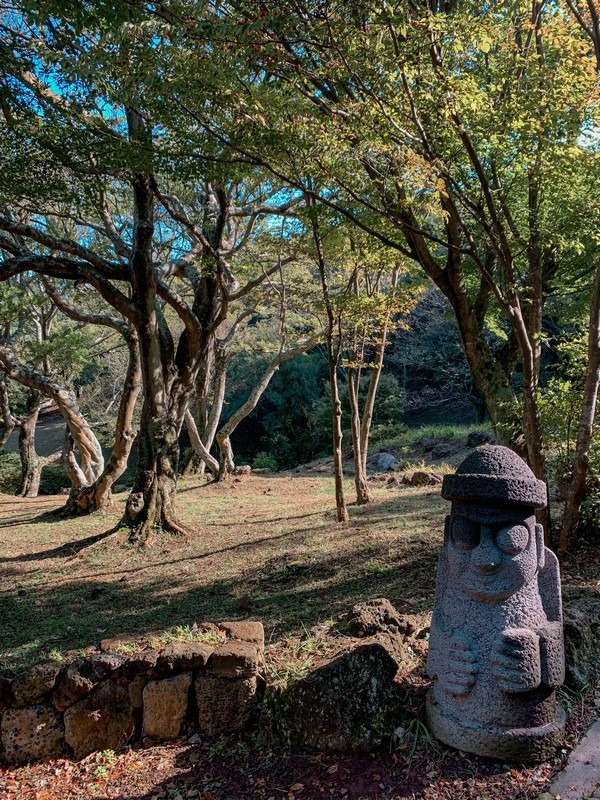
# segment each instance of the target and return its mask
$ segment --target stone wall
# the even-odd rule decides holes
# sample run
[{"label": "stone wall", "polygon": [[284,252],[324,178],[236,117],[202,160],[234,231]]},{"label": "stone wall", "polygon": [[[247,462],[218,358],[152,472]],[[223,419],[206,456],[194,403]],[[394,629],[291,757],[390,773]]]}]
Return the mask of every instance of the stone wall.
[{"label": "stone wall", "polygon": [[[266,687],[263,625],[258,622],[227,622],[201,625],[190,641],[164,642],[162,634],[104,640],[99,647],[60,661],[46,661],[14,677],[0,674],[0,759],[17,764],[62,754],[79,759],[94,751],[117,748],[127,743],[146,746],[197,733],[211,737],[257,727],[260,720],[262,734],[292,746],[329,751],[370,751],[387,738],[399,735],[398,721],[411,719],[429,682],[418,676],[427,653],[428,616],[401,615],[387,600],[379,598],[357,605],[324,635],[329,645],[308,673],[283,684]],[[600,672],[600,596],[597,591],[567,590],[565,601],[566,686],[576,691],[596,680]]]},{"label": "stone wall", "polygon": [[95,751],[118,748],[127,742],[149,744],[171,740],[194,731],[211,737],[241,730],[251,722],[264,688],[264,629],[260,622],[225,622],[218,625],[205,625],[188,641],[173,641],[166,645],[159,634],[139,639],[128,637],[102,641],[99,647],[66,662],[45,661],[14,677],[0,676],[0,757],[10,763],[22,763],[52,756],[67,755],[79,759]]}]

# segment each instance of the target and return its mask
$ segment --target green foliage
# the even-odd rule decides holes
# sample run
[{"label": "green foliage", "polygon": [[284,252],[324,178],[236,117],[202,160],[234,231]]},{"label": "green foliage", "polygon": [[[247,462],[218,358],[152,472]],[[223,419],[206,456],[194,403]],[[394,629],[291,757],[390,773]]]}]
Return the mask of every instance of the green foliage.
[{"label": "green foliage", "polygon": [[590,542],[597,542],[600,538],[600,488],[595,481],[593,486],[588,489],[587,495],[580,507],[580,519],[578,529],[578,533],[582,540]]},{"label": "green foliage", "polygon": [[96,360],[90,351],[93,334],[89,327],[86,331],[67,323],[58,326],[56,331],[51,334],[42,342],[30,341],[26,344],[27,357],[30,362],[35,364],[44,362],[52,364],[53,372],[64,381],[70,383],[76,382],[81,384],[86,382],[86,377],[94,367]]},{"label": "green foliage", "polygon": [[43,468],[40,481],[40,494],[45,494],[52,495],[61,493],[63,489],[70,489],[70,482],[63,468],[60,464],[51,464]]},{"label": "green foliage", "polygon": [[[327,368],[324,357],[319,353],[311,353],[283,363],[273,377],[270,384],[250,418],[244,421],[235,432],[233,438],[235,452],[241,457],[251,462],[261,452],[267,453],[279,469],[286,469],[309,461],[327,451],[329,441],[315,422],[313,415],[314,406],[322,395]],[[228,412],[242,402],[252,384],[257,368],[257,355],[242,354],[235,358],[231,369],[232,379],[227,397]]]},{"label": "green foliage", "polygon": [[[554,480],[559,483],[569,478],[577,434],[581,399],[580,393],[572,381],[565,378],[552,378],[541,391],[539,404],[545,440],[549,450],[549,464]],[[600,456],[598,452],[594,461]],[[595,465],[600,466],[600,461]]]},{"label": "green foliage", "polygon": [[[376,436],[381,440],[385,428],[392,429],[401,422],[406,407],[403,391],[396,377],[385,372],[380,377],[377,397],[372,424]],[[331,402],[328,387],[314,408],[313,415],[313,425],[320,430],[331,440]],[[349,392],[347,383],[340,383],[339,391],[342,409],[345,420],[349,420],[350,410]],[[369,377],[365,376],[361,378],[359,390],[359,401],[362,408],[368,389]]]},{"label": "green foliage", "polygon": [[18,453],[10,452],[3,449],[0,452],[0,492],[7,494],[15,494],[19,484],[21,472],[20,458]]},{"label": "green foliage", "polygon": [[[19,453],[4,450],[0,450],[0,493],[15,495],[20,482],[21,472],[21,465]],[[54,495],[60,493],[62,489],[69,488],[70,484],[64,470],[60,464],[51,464],[42,469],[40,484],[40,494]]]},{"label": "green foliage", "polygon": [[256,455],[252,461],[252,467],[255,469],[268,469],[274,472],[278,471],[278,462],[272,454],[262,451]]}]

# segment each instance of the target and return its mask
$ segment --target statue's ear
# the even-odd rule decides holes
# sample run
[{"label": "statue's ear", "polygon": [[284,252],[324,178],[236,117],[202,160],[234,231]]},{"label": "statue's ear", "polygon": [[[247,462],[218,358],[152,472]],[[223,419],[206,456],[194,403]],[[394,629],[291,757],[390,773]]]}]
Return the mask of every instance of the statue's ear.
[{"label": "statue's ear", "polygon": [[535,527],[536,545],[537,549],[538,567],[539,570],[542,570],[545,564],[544,530],[542,524],[536,523]]}]

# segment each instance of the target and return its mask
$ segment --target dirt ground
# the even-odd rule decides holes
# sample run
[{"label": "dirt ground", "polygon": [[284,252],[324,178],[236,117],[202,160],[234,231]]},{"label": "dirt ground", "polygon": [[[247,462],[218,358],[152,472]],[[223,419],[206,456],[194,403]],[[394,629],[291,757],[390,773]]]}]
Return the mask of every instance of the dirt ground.
[{"label": "dirt ground", "polygon": [[[385,596],[402,612],[426,615],[431,610],[436,562],[447,506],[436,487],[386,487],[385,481],[374,485],[376,503],[366,507],[351,507],[351,521],[342,527],[335,522],[333,482],[329,475],[282,473],[246,476],[224,485],[200,485],[192,480],[182,482],[179,498],[180,517],[197,531],[189,540],[156,534],[144,551],[128,546],[124,534],[105,540],[104,535],[120,517],[125,497],[121,495],[111,513],[67,521],[53,514],[61,504],[59,496],[28,500],[0,495],[0,667],[20,669],[44,657],[84,648],[112,635],[142,633],[206,620],[259,619],[265,624],[269,657],[284,662],[317,624],[329,624],[359,601]],[[117,798],[132,800],[226,800],[230,798],[353,798],[522,800],[538,797],[596,714],[600,696],[594,691],[567,698],[571,711],[568,741],[553,761],[532,767],[504,765],[463,754],[432,742],[419,722],[382,752],[351,757],[291,752],[246,740],[183,740],[164,747],[95,754],[78,763],[61,760],[17,768],[0,768],[0,798],[35,800]],[[589,549],[563,565],[565,583],[595,587],[600,576],[598,551]],[[416,718],[421,721],[425,682],[421,666],[405,678]]]}]

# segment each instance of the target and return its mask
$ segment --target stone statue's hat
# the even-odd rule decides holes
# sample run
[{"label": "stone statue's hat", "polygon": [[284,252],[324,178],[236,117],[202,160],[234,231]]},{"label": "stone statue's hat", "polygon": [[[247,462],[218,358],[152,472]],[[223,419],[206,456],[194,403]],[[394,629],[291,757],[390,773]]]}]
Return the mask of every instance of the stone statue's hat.
[{"label": "stone statue's hat", "polygon": [[527,464],[509,448],[497,445],[487,445],[476,449],[464,460],[454,475],[444,476],[441,495],[448,500],[465,500],[507,503],[540,509],[547,505],[547,492],[545,483],[537,479]]}]

